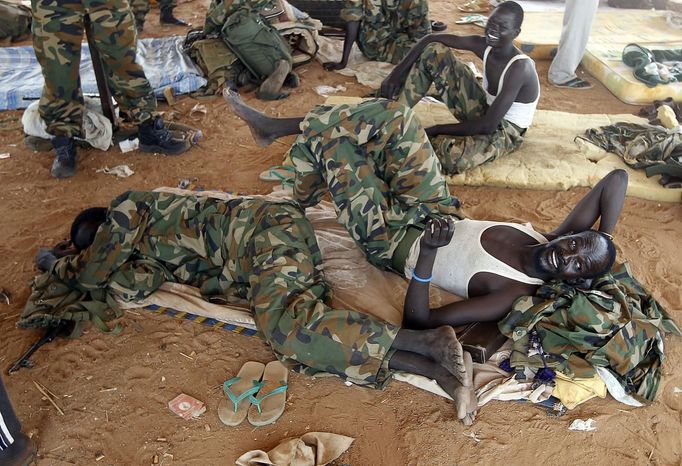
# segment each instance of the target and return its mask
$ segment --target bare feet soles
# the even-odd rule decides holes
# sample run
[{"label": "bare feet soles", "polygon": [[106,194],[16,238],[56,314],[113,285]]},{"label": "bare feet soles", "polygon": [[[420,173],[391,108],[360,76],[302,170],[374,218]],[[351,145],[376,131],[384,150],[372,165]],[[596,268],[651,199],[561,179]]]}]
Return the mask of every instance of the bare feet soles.
[{"label": "bare feet soles", "polygon": [[255,141],[261,147],[266,147],[273,143],[276,138],[266,130],[270,120],[268,116],[250,107],[244,102],[236,91],[226,88],[223,92],[223,96],[236,115],[246,122]]},{"label": "bare feet soles", "polygon": [[471,386],[471,374],[467,374],[467,370],[465,366],[464,352],[460,343],[457,339],[454,329],[450,326],[443,326],[432,330],[432,340],[429,345],[431,358],[447,369],[463,386],[467,387]]}]

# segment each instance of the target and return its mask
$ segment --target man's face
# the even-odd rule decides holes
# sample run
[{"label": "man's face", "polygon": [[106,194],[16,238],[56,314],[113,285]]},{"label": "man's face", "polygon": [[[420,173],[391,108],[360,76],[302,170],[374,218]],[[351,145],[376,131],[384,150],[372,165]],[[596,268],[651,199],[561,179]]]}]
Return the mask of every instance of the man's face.
[{"label": "man's face", "polygon": [[511,43],[521,31],[514,26],[514,18],[511,12],[495,10],[491,15],[488,20],[486,28],[486,44],[492,47],[502,47]]},{"label": "man's face", "polygon": [[588,231],[558,238],[540,247],[535,255],[535,264],[539,271],[553,279],[568,280],[591,277],[603,270],[609,261],[608,242],[604,237],[594,232]]}]

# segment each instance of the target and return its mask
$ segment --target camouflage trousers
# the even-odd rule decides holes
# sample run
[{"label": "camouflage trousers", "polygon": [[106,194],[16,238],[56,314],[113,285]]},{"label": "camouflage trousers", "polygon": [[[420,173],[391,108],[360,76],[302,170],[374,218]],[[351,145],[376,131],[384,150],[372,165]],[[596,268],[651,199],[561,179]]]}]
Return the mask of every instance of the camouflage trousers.
[{"label": "camouflage trousers", "polygon": [[358,311],[330,308],[331,290],[323,275],[321,253],[313,230],[302,209],[293,201],[270,201],[259,198],[236,198],[228,201],[196,196],[183,196],[165,193],[129,192],[112,201],[106,222],[100,227],[91,246],[79,255],[60,259],[51,271],[37,278],[19,325],[30,328],[46,318],[84,320],[97,304],[107,306],[114,296],[128,301],[142,299],[160,287],[163,282],[171,281],[199,287],[204,297],[218,296],[230,302],[249,302],[259,332],[272,347],[280,360],[292,368],[311,375],[320,372],[332,373],[364,385],[382,386],[388,376],[389,351],[399,328]]},{"label": "camouflage trousers", "polygon": [[340,222],[344,225],[353,239],[365,253],[372,264],[382,268],[390,268],[393,253],[411,225],[422,229],[427,217],[434,215],[460,215],[459,201],[450,194],[438,160],[414,111],[396,102],[378,99],[350,105],[319,106],[309,113],[301,125],[302,131],[290,150],[291,159],[296,169],[294,197],[304,207],[315,205],[327,191],[331,194]]},{"label": "camouflage trousers", "polygon": [[[398,100],[411,108],[427,94],[433,84],[439,97],[447,106],[458,121],[466,121],[482,117],[488,109],[485,92],[469,68],[455,57],[451,49],[443,44],[435,43],[427,46],[410,71]],[[446,174],[457,174],[484,164],[518,149],[522,143],[525,130],[508,121],[503,119],[496,131],[491,134],[485,134],[465,136],[452,136],[440,135],[432,138],[432,143]]]},{"label": "camouflage trousers", "polygon": [[136,35],[132,17],[127,0],[84,0],[76,2],[68,2],[60,0],[32,0],[33,22],[33,44],[45,81],[39,109],[41,117],[47,125],[47,132],[56,136],[77,137],[82,135],[82,120],[84,105],[79,74],[80,57],[84,28],[83,19],[86,14],[90,16],[94,41],[102,59],[112,93],[121,107],[136,124],[152,117],[156,109],[156,99],[140,65],[136,63]]},{"label": "camouflage trousers", "polygon": [[371,60],[397,64],[421,38],[431,33],[431,24],[429,18],[428,0],[401,0],[391,7],[374,7],[363,16],[360,22],[360,27],[358,39],[358,45],[363,54]]},{"label": "camouflage trousers", "polygon": [[[151,9],[150,0],[130,0],[130,7],[134,17],[136,23],[144,23],[145,18]],[[160,10],[173,9],[177,6],[176,0],[158,0],[158,5]]]}]

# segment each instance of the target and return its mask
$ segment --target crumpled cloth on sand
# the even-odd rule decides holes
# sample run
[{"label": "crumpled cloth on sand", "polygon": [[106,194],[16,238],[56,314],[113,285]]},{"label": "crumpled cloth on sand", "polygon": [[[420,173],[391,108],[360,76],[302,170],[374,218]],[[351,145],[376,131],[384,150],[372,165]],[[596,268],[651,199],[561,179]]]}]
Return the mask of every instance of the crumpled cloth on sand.
[{"label": "crumpled cloth on sand", "polygon": [[[113,131],[111,123],[102,113],[101,106],[98,99],[85,97],[85,110],[83,116],[83,128],[85,136],[85,141],[95,148],[105,151],[111,147]],[[50,140],[54,137],[47,133],[45,123],[39,115],[39,101],[34,101],[27,107],[22,116],[22,122],[24,133],[29,136],[33,136]]]},{"label": "crumpled cloth on sand", "polygon": [[[370,61],[362,55],[358,47],[354,45],[350,55],[346,68],[335,71],[345,76],[355,76],[359,83],[375,89],[379,88],[384,78],[392,71],[395,66],[389,63],[382,62]],[[316,58],[320,63],[333,62],[338,62],[341,60],[344,41],[323,36],[318,36],[319,49]]]},{"label": "crumpled cloth on sand", "polygon": [[349,448],[354,440],[354,438],[332,433],[320,432],[308,432],[300,437],[285,439],[274,448],[267,452],[260,450],[253,450],[245,453],[236,460],[237,466],[323,466],[333,461]]}]

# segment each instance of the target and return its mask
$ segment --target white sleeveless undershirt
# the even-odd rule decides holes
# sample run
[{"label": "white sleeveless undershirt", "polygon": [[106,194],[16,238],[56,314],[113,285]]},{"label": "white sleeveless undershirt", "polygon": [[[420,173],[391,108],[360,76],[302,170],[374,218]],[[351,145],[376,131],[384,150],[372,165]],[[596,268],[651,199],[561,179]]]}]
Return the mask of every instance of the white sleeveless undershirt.
[{"label": "white sleeveless undershirt", "polygon": [[[528,128],[532,123],[540,95],[540,84],[536,72],[536,79],[538,79],[538,96],[534,101],[529,103],[513,102],[511,106],[504,117],[504,119],[522,128]],[[492,47],[487,47],[484,53],[483,62],[483,87],[488,105],[491,105],[499,94],[503,86],[506,73],[513,62],[522,59],[527,59],[531,61],[535,67],[534,61],[525,54],[520,54],[511,58],[503,70],[499,80],[497,92],[495,96],[488,92],[488,85],[486,61]]]},{"label": "white sleeveless undershirt", "polygon": [[[436,256],[432,273],[433,278],[432,283],[442,289],[461,297],[468,298],[468,288],[471,278],[476,274],[482,272],[491,273],[523,283],[538,285],[544,284],[543,280],[529,276],[521,272],[489,254],[483,247],[481,243],[481,236],[489,228],[496,226],[506,226],[514,228],[526,234],[540,243],[546,243],[547,239],[539,233],[534,230],[530,224],[522,224],[501,222],[481,221],[467,219],[455,222],[455,231],[449,244],[436,250]],[[413,244],[407,257],[404,274],[410,280],[420,252],[420,236]]]}]

